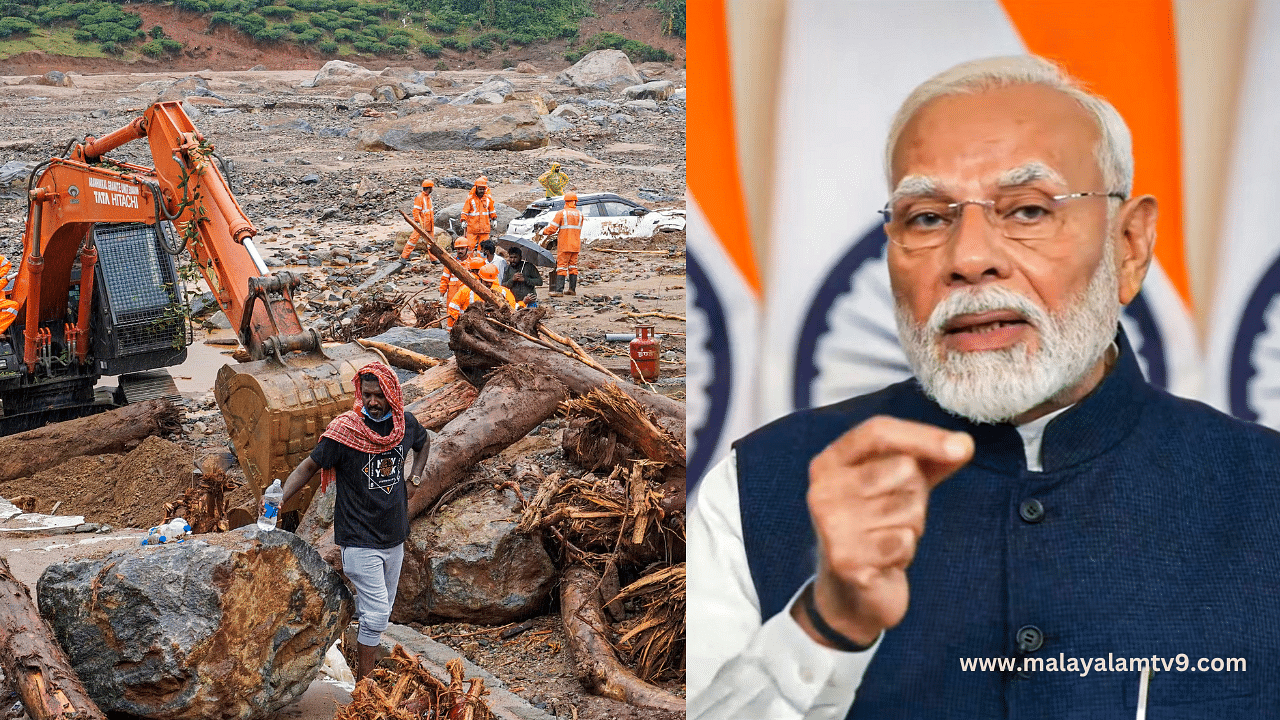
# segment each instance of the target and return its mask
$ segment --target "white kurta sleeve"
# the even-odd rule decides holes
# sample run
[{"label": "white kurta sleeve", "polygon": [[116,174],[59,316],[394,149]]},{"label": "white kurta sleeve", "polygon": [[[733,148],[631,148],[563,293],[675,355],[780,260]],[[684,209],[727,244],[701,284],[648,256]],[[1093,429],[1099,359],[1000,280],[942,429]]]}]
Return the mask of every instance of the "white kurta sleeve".
[{"label": "white kurta sleeve", "polygon": [[709,470],[699,485],[688,518],[687,567],[688,571],[687,662],[688,717],[692,720],[838,720],[846,716],[864,672],[879,645],[860,653],[844,653],[814,642],[789,614],[794,596],[786,609],[762,624],[761,613],[744,548],[734,454]]}]

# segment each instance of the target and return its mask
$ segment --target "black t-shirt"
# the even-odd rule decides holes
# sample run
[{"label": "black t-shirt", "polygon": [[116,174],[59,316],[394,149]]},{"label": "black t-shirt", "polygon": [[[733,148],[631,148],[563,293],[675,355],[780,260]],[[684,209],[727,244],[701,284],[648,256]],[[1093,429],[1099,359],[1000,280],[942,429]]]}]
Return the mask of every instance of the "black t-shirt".
[{"label": "black t-shirt", "polygon": [[[404,464],[409,447],[418,452],[423,448],[428,438],[427,432],[410,412],[405,412],[405,436],[399,446],[378,455],[355,450],[330,438],[322,438],[309,456],[322,468],[336,468],[337,490],[334,519],[335,541],[340,547],[390,548],[404,542],[408,535],[407,496]],[[377,422],[361,416],[366,425],[379,435],[389,435],[393,428],[393,419]]]}]

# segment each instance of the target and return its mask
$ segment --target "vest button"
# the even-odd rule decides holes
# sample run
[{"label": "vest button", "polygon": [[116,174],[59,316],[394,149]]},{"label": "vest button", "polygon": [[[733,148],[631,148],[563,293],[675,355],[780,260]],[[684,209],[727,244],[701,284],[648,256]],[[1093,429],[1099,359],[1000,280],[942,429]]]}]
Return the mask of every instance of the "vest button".
[{"label": "vest button", "polygon": [[1042,647],[1043,643],[1043,634],[1041,630],[1034,626],[1029,625],[1021,628],[1017,631],[1016,639],[1019,652],[1024,654],[1034,652]]},{"label": "vest button", "polygon": [[1025,522],[1034,524],[1042,521],[1045,513],[1043,505],[1039,500],[1033,499],[1022,501],[1019,508],[1019,515]]}]

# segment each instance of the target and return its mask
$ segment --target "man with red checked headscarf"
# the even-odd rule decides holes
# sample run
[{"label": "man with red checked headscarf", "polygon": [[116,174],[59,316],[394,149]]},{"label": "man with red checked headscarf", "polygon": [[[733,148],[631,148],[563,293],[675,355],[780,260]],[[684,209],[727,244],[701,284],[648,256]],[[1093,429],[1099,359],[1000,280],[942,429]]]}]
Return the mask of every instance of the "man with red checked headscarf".
[{"label": "man with red checked headscarf", "polygon": [[284,484],[284,504],[317,473],[321,471],[321,493],[336,479],[337,493],[333,524],[336,544],[341,547],[343,571],[356,590],[357,617],[359,622],[357,680],[366,676],[373,668],[382,632],[386,629],[395,598],[403,557],[403,545],[409,531],[408,496],[404,473],[405,460],[411,448],[414,454],[410,481],[417,484],[429,451],[429,435],[412,414],[404,411],[400,385],[394,371],[379,361],[364,365],[354,377],[358,392],[352,409],[334,418],[311,454],[300,463]]}]

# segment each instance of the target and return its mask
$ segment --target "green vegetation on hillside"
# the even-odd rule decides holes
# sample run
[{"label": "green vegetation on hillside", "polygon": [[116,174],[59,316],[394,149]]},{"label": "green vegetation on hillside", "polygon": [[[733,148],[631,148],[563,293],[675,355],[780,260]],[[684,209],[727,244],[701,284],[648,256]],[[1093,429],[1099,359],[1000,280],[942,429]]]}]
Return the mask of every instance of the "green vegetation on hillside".
[{"label": "green vegetation on hillside", "polygon": [[658,0],[652,4],[663,17],[663,23],[662,32],[667,35],[672,35],[685,39],[685,16],[686,4],[685,0]]},{"label": "green vegetation on hillside", "polygon": [[[482,54],[552,39],[570,40],[573,60],[594,49],[620,48],[635,60],[671,60],[669,53],[612,33],[600,33],[576,46],[579,20],[591,14],[591,0],[137,0],[146,3],[169,6],[207,16],[210,30],[227,26],[258,42],[295,43],[328,54],[353,52],[383,55],[410,52],[437,59],[446,48],[460,52],[475,51]],[[0,56],[14,52],[13,41],[24,40],[39,46],[68,31],[84,50],[67,54],[84,55],[140,53],[157,58],[182,51],[182,44],[167,36],[160,25],[144,32],[142,17],[117,3],[98,0],[0,0]],[[658,0],[653,4],[662,16],[663,32],[684,37],[684,0]]]},{"label": "green vegetation on hillside", "polygon": [[632,62],[644,62],[649,61],[668,62],[674,59],[670,53],[663,50],[635,40],[631,40],[621,35],[610,32],[602,32],[594,35],[578,47],[565,54],[566,61],[576,62],[588,53],[596,50],[607,49],[614,49],[623,51]]}]

